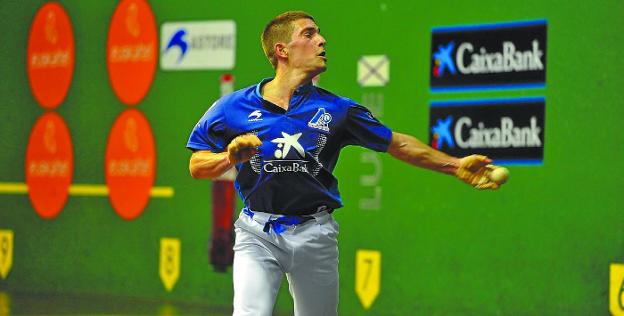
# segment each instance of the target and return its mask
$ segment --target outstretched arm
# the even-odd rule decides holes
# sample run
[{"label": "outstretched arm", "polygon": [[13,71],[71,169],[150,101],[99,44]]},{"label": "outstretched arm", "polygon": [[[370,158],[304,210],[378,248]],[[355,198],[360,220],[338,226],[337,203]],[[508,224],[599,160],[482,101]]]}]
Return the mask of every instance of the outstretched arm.
[{"label": "outstretched arm", "polygon": [[392,140],[390,145],[388,151],[392,156],[400,160],[415,166],[432,170],[451,175],[455,175],[460,162],[459,158],[453,157],[434,149],[423,143],[414,137],[409,135],[393,132],[392,135]]},{"label": "outstretched arm", "polygon": [[487,174],[494,166],[489,165],[492,161],[488,157],[477,155],[473,155],[461,158],[453,157],[432,148],[413,137],[409,135],[393,132],[391,143],[388,149],[388,153],[400,160],[415,166],[432,170],[454,176],[474,187],[478,189],[497,189],[499,185],[488,178]]},{"label": "outstretched arm", "polygon": [[248,161],[251,157],[257,153],[257,149],[262,143],[257,136],[249,134],[236,137],[228,146],[226,151],[217,154],[207,150],[193,152],[189,162],[189,170],[192,177],[196,179],[214,179],[220,176],[234,166],[236,163]]}]

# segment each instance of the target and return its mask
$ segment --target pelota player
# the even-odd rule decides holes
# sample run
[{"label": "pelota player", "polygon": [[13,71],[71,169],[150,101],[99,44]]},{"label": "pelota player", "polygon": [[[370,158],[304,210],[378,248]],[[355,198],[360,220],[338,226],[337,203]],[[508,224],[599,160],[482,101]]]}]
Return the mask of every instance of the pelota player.
[{"label": "pelota player", "polygon": [[262,33],[262,47],[276,71],[275,77],[262,80],[259,84],[237,91],[218,100],[203,116],[193,130],[187,145],[193,152],[190,161],[190,172],[194,178],[215,178],[234,166],[239,172],[235,185],[245,205],[235,225],[236,238],[233,271],[234,295],[234,315],[271,315],[282,277],[286,275],[297,315],[336,315],[338,302],[338,250],[337,243],[338,225],[330,214],[343,205],[337,187],[337,180],[332,174],[341,149],[348,145],[359,145],[376,151],[389,153],[394,157],[410,164],[455,176],[479,189],[495,189],[499,186],[484,175],[490,160],[483,156],[473,155],[459,159],[430,148],[413,137],[392,131],[381,123],[365,108],[352,100],[335,95],[312,84],[310,79],[327,69],[326,42],[313,18],[304,12],[286,12],[272,19]]}]

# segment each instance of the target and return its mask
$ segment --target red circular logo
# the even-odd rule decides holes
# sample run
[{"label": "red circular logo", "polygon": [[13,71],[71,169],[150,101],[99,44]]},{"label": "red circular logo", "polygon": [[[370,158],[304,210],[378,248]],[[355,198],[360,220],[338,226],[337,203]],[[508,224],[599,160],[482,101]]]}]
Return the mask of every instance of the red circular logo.
[{"label": "red circular logo", "polygon": [[42,218],[51,219],[58,215],[66,203],[73,174],[73,150],[69,131],[61,116],[53,112],[42,114],[35,124],[31,132],[26,154],[25,175],[30,200],[35,210]]},{"label": "red circular logo", "polygon": [[117,118],[112,127],[108,140],[105,161],[105,177],[109,192],[109,198],[114,209],[123,219],[130,220],[139,216],[149,201],[150,192],[155,178],[155,166],[156,162],[154,141],[152,131],[148,121],[142,113],[134,108],[125,111]]},{"label": "red circular logo", "polygon": [[74,38],[71,23],[68,16],[62,6],[55,2],[49,2],[42,6],[36,14],[30,29],[27,51],[27,71],[32,92],[38,103],[43,107],[49,109],[54,109],[62,102],[67,94],[72,78],[74,66]]},{"label": "red circular logo", "polygon": [[117,7],[112,18],[108,35],[107,50],[107,66],[112,87],[118,98],[127,105],[135,105],[141,101],[147,93],[153,80],[156,68],[158,48],[157,43],[157,31],[154,16],[148,3],[144,0],[122,0]]}]

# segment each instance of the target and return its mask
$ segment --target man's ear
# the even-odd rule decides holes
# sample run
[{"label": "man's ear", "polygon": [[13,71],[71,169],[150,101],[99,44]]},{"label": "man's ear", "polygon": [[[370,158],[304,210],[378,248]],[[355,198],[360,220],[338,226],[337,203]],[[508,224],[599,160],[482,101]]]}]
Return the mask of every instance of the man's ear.
[{"label": "man's ear", "polygon": [[285,44],[283,43],[276,43],[274,47],[275,51],[275,55],[278,57],[285,58],[287,58],[288,54],[288,50]]}]

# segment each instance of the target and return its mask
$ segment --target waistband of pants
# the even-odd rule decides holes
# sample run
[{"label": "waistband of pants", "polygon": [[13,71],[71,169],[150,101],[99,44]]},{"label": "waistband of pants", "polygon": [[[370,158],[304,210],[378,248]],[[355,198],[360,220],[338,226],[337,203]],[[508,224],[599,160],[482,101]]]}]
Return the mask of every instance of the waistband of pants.
[{"label": "waistband of pants", "polygon": [[263,231],[269,235],[271,228],[275,233],[276,235],[280,235],[286,230],[288,226],[293,226],[300,225],[312,219],[321,219],[327,216],[333,212],[333,210],[329,210],[325,207],[319,207],[318,212],[308,215],[284,215],[253,211],[246,207],[244,207],[241,211],[255,221],[263,225],[264,225]]}]

